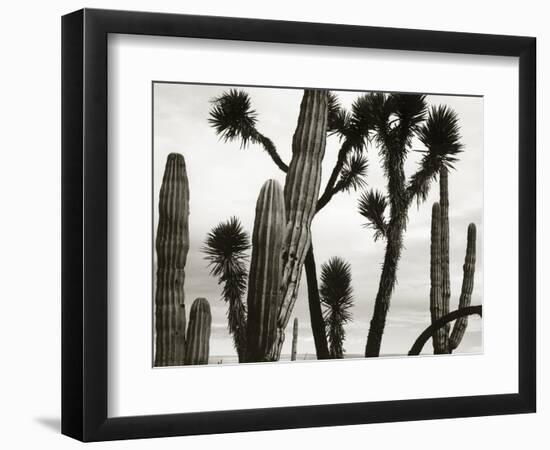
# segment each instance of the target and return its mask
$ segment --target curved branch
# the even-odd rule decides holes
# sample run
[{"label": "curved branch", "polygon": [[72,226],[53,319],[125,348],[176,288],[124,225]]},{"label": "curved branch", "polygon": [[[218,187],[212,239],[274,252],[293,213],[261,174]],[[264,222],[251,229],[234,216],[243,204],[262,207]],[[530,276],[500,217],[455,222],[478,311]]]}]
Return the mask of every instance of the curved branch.
[{"label": "curved branch", "polygon": [[332,171],[329,179],[322,195],[319,199],[317,203],[316,212],[318,212],[330,201],[334,194],[336,194],[341,187],[337,185],[337,181],[341,171],[344,165],[346,157],[348,153],[352,148],[350,143],[346,139],[342,145],[339,151],[336,163]]},{"label": "curved branch", "polygon": [[433,335],[435,331],[456,319],[476,314],[482,317],[482,308],[481,304],[476,306],[471,306],[458,309],[443,316],[434,322],[427,328],[426,328],[416,340],[408,354],[410,356],[419,355],[424,345]]},{"label": "curved branch", "polygon": [[273,142],[267,137],[258,132],[257,133],[254,139],[262,145],[273,161],[279,168],[282,172],[288,172],[288,165],[283,162],[279,155]]}]

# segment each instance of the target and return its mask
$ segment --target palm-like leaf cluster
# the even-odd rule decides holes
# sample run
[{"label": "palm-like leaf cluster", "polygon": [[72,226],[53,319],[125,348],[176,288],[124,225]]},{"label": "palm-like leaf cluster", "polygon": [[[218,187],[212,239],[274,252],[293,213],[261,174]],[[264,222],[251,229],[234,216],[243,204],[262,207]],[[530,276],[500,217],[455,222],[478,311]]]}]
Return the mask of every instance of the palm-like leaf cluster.
[{"label": "palm-like leaf cluster", "polygon": [[250,142],[256,143],[258,132],[256,128],[257,117],[257,113],[252,109],[250,96],[244,91],[235,89],[231,89],[220,96],[212,100],[213,106],[210,111],[209,123],[222,138],[226,141],[240,140],[242,149]]},{"label": "palm-like leaf cluster", "polygon": [[347,191],[345,192],[355,191],[366,186],[366,177],[368,166],[368,161],[366,155],[356,152],[354,152],[347,157],[340,172],[340,177],[337,183],[336,188],[337,191]]},{"label": "palm-like leaf cluster", "polygon": [[387,203],[386,197],[379,191],[371,189],[371,190],[362,193],[358,203],[359,213],[368,220],[366,226],[375,230],[374,239],[375,241],[382,237],[386,237],[387,225],[385,214]]},{"label": "palm-like leaf cluster", "polygon": [[341,258],[337,257],[332,257],[328,262],[323,264],[321,268],[321,283],[320,294],[324,309],[323,317],[325,322],[326,330],[330,345],[330,356],[333,358],[343,358],[344,351],[343,344],[345,337],[344,325],[353,319],[350,309],[353,305],[353,290],[351,284],[351,266]]},{"label": "palm-like leaf cluster", "polygon": [[234,337],[235,346],[240,356],[244,354],[246,342],[246,308],[243,300],[247,284],[247,275],[246,262],[248,258],[247,252],[250,247],[250,241],[249,234],[244,230],[240,221],[236,217],[232,217],[228,221],[220,223],[209,232],[202,248],[211,269],[211,275],[218,277],[218,283],[223,284],[222,297],[228,304],[228,330]]},{"label": "palm-like leaf cluster", "polygon": [[456,112],[445,105],[431,108],[427,119],[418,132],[418,138],[427,149],[423,154],[420,164],[419,170],[412,176],[408,189],[411,199],[416,197],[419,202],[425,200],[429,191],[430,185],[442,168],[452,169],[457,160],[457,156],[462,150],[459,121]]},{"label": "palm-like leaf cluster", "polygon": [[330,135],[336,134],[342,136],[344,135],[349,125],[349,121],[350,117],[346,110],[342,107],[337,96],[332,92],[328,92],[328,105],[327,128],[327,133]]},{"label": "palm-like leaf cluster", "polygon": [[256,127],[257,119],[257,115],[256,111],[252,109],[250,96],[245,91],[234,89],[230,89],[229,91],[212,100],[213,105],[210,111],[209,123],[215,130],[217,135],[221,136],[224,141],[230,141],[239,140],[241,148],[246,148],[249,143],[262,145],[275,163],[283,172],[287,171],[288,167],[281,159],[274,144],[270,139],[259,132]]}]

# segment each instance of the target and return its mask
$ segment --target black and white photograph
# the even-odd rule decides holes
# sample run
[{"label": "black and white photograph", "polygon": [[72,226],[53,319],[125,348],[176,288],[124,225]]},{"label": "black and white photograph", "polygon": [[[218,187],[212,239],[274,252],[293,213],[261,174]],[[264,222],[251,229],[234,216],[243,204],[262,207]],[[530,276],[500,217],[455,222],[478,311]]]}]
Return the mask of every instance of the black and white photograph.
[{"label": "black and white photograph", "polygon": [[404,92],[355,91],[329,89],[197,84],[175,81],[152,82],[153,231],[152,292],[153,324],[152,362],[153,367],[347,359],[356,358],[471,355],[483,353],[483,241],[484,97]]}]

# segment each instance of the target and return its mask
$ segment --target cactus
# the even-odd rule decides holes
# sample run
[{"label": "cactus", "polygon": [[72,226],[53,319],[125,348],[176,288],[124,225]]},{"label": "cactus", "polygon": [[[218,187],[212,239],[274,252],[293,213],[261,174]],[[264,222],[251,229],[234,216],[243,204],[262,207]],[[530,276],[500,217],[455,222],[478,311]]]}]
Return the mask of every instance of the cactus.
[{"label": "cactus", "polygon": [[185,161],[181,154],[172,153],[168,155],[159,197],[159,218],[156,238],[157,268],[155,304],[155,319],[156,341],[155,366],[169,366],[180,365],[184,364],[185,344],[185,337],[184,272],[189,246],[189,232],[188,228],[189,206],[189,189]]},{"label": "cactus", "polygon": [[[459,300],[459,309],[465,308],[470,306],[474,282],[476,255],[476,224],[470,223],[468,227],[467,238],[467,246],[465,260],[463,268],[463,278],[461,294]],[[452,351],[458,347],[464,335],[468,321],[468,317],[465,316],[460,318],[455,322],[449,342],[450,351]]]},{"label": "cactus", "polygon": [[297,350],[298,328],[298,319],[297,316],[294,320],[293,327],[292,352],[291,350],[291,361],[295,361],[296,360]]},{"label": "cactus", "polygon": [[[450,307],[451,288],[450,285],[450,270],[449,263],[450,259],[449,250],[449,204],[448,181],[448,168],[442,167],[439,174],[440,182],[440,199],[441,223],[441,268],[442,310],[441,314],[444,315],[448,314]],[[442,351],[449,354],[448,339],[450,328],[450,324],[445,324],[444,331],[447,338],[444,343],[445,347]]]},{"label": "cactus", "polygon": [[[430,294],[430,304],[431,320],[433,324],[439,319],[445,315],[444,311],[442,291],[441,243],[441,209],[439,203],[435,202],[432,208],[431,241],[430,278],[431,283]],[[433,336],[433,345],[435,354],[448,353],[448,335],[445,330],[445,326],[437,329]]]},{"label": "cactus", "polygon": [[282,287],[283,297],[278,316],[277,327],[277,337],[272,352],[271,358],[275,360],[279,359],[284,337],[284,331],[287,325],[295,303],[299,286],[302,269],[311,241],[310,226],[315,214],[321,179],[321,165],[325,151],[327,128],[328,100],[328,92],[323,90],[306,90],[303,96],[296,130],[293,137],[292,148],[292,157],[285,182],[284,195],[287,218],[285,236],[283,247],[283,268]]},{"label": "cactus", "polygon": [[278,182],[274,180],[268,180],[263,185],[258,198],[252,240],[252,251],[249,277],[247,303],[248,314],[247,321],[247,362],[257,362],[271,360],[270,351],[274,342],[281,296],[282,254],[282,248],[285,225],[285,210],[282,190]]},{"label": "cactus", "polygon": [[[439,224],[434,224],[434,212],[432,212],[432,266],[434,261],[434,239],[439,241],[439,278],[433,272],[435,268],[431,268],[432,286],[430,296],[430,306],[432,314],[432,322],[448,314],[450,307],[450,298],[451,294],[450,285],[449,254],[449,226],[448,211],[449,207],[448,192],[448,168],[443,168],[440,172],[440,203]],[[474,279],[475,267],[475,252],[476,228],[474,224],[470,224],[468,228],[468,235],[462,289],[459,301],[459,309],[470,305]],[[450,324],[446,323],[443,327],[438,329],[433,339],[434,353],[439,354],[445,354],[450,353],[458,347],[464,335],[468,321],[468,317],[462,317],[455,322],[452,333],[450,335]],[[432,291],[438,288],[434,283],[434,274],[441,293],[436,296],[432,296]],[[440,238],[434,237],[434,225],[438,228],[437,233]]]},{"label": "cactus", "polygon": [[185,358],[185,365],[201,365],[208,364],[209,352],[209,344],[211,329],[211,322],[212,320],[210,306],[208,302],[205,298],[197,298],[193,303],[191,307],[187,332]]}]

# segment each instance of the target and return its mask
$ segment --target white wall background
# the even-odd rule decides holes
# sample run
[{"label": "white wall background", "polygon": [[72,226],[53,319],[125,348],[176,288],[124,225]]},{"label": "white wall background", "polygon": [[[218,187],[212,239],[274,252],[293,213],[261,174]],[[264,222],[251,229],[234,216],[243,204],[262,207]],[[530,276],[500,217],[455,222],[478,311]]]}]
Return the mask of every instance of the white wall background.
[{"label": "white wall background", "polygon": [[[80,444],[59,434],[60,400],[60,15],[82,7],[151,10],[170,12],[342,23],[536,36],[538,40],[539,208],[539,231],[549,226],[550,217],[543,207],[543,200],[550,184],[542,181],[543,169],[550,161],[542,152],[544,123],[543,104],[549,105],[550,34],[544,2],[527,0],[521,2],[465,0],[453,4],[429,0],[380,2],[328,1],[323,0],[262,2],[251,0],[204,0],[200,2],[124,0],[101,1],[89,0],[83,3],[72,1],[7,3],[0,17],[2,63],[0,105],[0,196],[3,214],[0,223],[0,333],[2,369],[0,373],[0,443],[3,448],[77,448]],[[349,446],[424,449],[439,448],[443,441],[446,449],[497,447],[539,449],[547,448],[550,441],[547,430],[550,417],[550,391],[543,381],[539,386],[539,412],[535,415],[497,417],[269,432],[95,444],[95,448],[201,448],[205,449],[292,448],[308,445],[329,449],[339,445]],[[548,380],[550,357],[545,352],[550,332],[541,319],[550,313],[548,305],[539,300],[539,380]],[[548,262],[543,253],[550,248],[550,238],[539,232],[539,299],[544,299],[549,287],[544,275]]]}]

